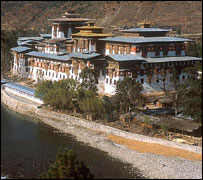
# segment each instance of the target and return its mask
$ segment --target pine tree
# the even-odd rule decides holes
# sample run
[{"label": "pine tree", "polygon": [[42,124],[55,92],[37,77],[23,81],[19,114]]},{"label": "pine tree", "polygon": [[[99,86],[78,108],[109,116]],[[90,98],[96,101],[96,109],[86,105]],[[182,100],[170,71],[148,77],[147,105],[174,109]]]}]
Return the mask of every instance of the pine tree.
[{"label": "pine tree", "polygon": [[80,92],[80,96],[78,100],[78,104],[81,111],[86,114],[89,114],[94,115],[92,116],[99,118],[97,117],[101,117],[103,116],[105,111],[104,106],[103,100],[97,97],[95,92],[92,90],[85,90],[82,92]]},{"label": "pine tree", "polygon": [[35,92],[35,96],[39,98],[44,99],[45,95],[52,89],[53,89],[53,82],[49,80],[45,80],[47,81],[43,81],[39,83]]},{"label": "pine tree", "polygon": [[93,70],[88,68],[89,67],[85,67],[80,74],[80,78],[82,79],[81,88],[85,90],[91,90],[95,92],[99,91],[98,90],[96,83],[97,83],[97,80]]},{"label": "pine tree", "polygon": [[129,77],[125,77],[123,80],[119,80],[116,85],[116,96],[119,102],[120,106],[121,109],[127,112],[129,112],[137,107],[141,105],[145,102],[145,98],[142,93],[143,88],[141,84],[138,82]]},{"label": "pine tree", "polygon": [[179,108],[181,108],[184,115],[192,117],[195,120],[199,122],[202,122],[202,75],[198,74],[198,71],[202,72],[202,68],[201,63],[197,65],[198,66],[188,68],[186,71],[188,72],[189,76],[189,77],[186,81],[179,85],[178,89],[177,90],[177,95],[179,104]]},{"label": "pine tree", "polygon": [[60,147],[57,154],[55,163],[49,167],[48,172],[39,177],[41,178],[39,179],[94,179],[94,175],[90,173],[90,171],[83,162],[78,160],[76,153],[72,150],[65,149],[64,153]]}]

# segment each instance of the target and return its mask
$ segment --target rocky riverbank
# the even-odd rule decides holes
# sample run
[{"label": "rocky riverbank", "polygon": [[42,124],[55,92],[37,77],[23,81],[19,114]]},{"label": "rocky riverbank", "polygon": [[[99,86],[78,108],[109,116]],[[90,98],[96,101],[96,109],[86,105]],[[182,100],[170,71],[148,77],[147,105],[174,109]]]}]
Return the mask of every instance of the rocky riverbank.
[{"label": "rocky riverbank", "polygon": [[[132,164],[132,166],[139,169],[145,177],[155,179],[153,178],[163,179],[202,179],[202,163],[201,159],[202,155],[202,148],[168,141],[135,134],[126,132],[110,127],[74,117],[64,114],[37,108],[37,104],[29,104],[13,97],[1,90],[1,98],[2,102],[17,112],[37,117],[43,122],[51,126],[64,133],[72,134],[76,139],[98,149],[106,152],[113,157],[117,158],[122,161]],[[116,137],[124,138],[133,142],[134,146],[138,146],[142,148],[139,149],[135,149],[120,140],[115,142]],[[194,156],[196,159],[187,158],[187,156],[180,156],[181,149],[186,155],[188,152],[188,157]],[[150,146],[156,148],[152,153]],[[166,152],[164,155],[161,153],[164,149]],[[144,143],[142,147],[140,143],[140,142]],[[168,149],[174,153],[169,153]]]}]

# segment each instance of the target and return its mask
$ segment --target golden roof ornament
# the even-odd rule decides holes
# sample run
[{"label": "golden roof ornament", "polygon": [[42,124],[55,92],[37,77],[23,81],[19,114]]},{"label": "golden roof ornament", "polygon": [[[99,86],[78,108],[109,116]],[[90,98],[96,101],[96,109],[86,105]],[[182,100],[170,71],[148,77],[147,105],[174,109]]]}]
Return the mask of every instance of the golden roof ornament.
[{"label": "golden roof ornament", "polygon": [[140,28],[149,28],[151,24],[151,22],[149,20],[145,19],[140,23],[139,24]]}]

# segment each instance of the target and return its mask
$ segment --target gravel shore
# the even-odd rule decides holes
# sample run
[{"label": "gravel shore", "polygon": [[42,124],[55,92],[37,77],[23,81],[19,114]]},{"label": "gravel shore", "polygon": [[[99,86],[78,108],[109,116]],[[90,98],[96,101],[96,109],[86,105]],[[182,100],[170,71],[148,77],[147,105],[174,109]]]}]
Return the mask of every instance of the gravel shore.
[{"label": "gravel shore", "polygon": [[[37,116],[37,112],[32,111],[37,108],[33,106],[35,105],[30,105],[25,102],[19,101],[19,99],[14,99],[14,97],[10,97],[2,91],[3,98],[1,100],[12,109],[21,113],[34,116],[38,118],[42,122],[53,127],[58,131],[69,134],[73,135],[77,140],[82,142],[92,147],[103,151],[108,153],[112,157],[119,159],[119,160],[132,165],[132,167],[136,168],[140,170],[142,175],[149,179],[202,179],[202,161],[198,161],[190,160],[178,157],[165,156],[157,154],[139,152],[128,148],[127,146],[121,145],[114,142],[107,138],[107,136],[112,134],[102,131],[94,130],[94,128],[89,128],[75,124],[70,121],[64,121],[59,118],[55,119],[48,117]],[[167,147],[174,147],[185,150],[195,153],[202,154],[202,148],[163,140],[149,137],[137,134],[133,134],[133,139],[147,143],[154,143],[161,144]],[[131,173],[135,173],[133,169],[131,169]],[[73,117],[70,118],[74,121]],[[51,112],[47,114],[53,114]],[[20,107],[24,107],[23,109]]]},{"label": "gravel shore", "polygon": [[[71,134],[78,140],[93,147],[108,153],[109,155],[122,161],[128,163],[132,164],[133,168],[138,168],[141,172],[142,175],[149,179],[202,179],[202,161],[194,161],[181,158],[177,157],[171,157],[154,154],[148,153],[141,153],[130,149],[124,146],[117,144],[106,138],[106,134],[101,132],[95,131],[94,130],[70,124],[66,122],[60,122],[52,119],[44,118],[40,118],[43,122],[50,125],[55,128],[61,132]],[[154,138],[152,142],[154,143]]]}]

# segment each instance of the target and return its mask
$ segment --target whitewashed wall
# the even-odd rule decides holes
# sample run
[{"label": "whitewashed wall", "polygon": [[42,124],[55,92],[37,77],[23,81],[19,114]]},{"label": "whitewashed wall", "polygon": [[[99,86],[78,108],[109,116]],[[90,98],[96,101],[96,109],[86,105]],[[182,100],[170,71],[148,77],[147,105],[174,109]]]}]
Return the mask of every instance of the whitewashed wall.
[{"label": "whitewashed wall", "polygon": [[5,86],[5,90],[17,95],[18,96],[19,96],[23,98],[27,99],[40,104],[43,104],[43,101],[36,97],[31,95],[17,90],[12,88],[8,87]]}]

